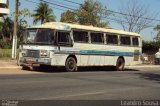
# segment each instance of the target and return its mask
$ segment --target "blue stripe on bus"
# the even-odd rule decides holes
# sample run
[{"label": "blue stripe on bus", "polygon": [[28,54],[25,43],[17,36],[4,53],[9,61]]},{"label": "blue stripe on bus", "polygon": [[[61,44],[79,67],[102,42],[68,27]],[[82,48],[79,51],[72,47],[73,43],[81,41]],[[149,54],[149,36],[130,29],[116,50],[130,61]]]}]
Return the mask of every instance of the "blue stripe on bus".
[{"label": "blue stripe on bus", "polygon": [[72,54],[87,55],[109,55],[112,56],[110,55],[115,56],[127,56],[140,55],[140,52],[126,52],[112,51],[105,51],[91,50],[81,50],[79,51],[58,51],[54,53],[59,54]]},{"label": "blue stripe on bus", "polygon": [[106,55],[121,55],[130,56],[135,55],[139,55],[139,53],[131,52],[126,52],[112,51],[104,51],[90,50],[80,50],[80,53],[83,54],[93,54]]}]

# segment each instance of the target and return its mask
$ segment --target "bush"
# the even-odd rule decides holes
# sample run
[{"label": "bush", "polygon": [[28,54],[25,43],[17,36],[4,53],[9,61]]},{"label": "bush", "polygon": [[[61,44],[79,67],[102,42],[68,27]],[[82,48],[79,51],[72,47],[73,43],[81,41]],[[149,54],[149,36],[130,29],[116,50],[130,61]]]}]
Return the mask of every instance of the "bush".
[{"label": "bush", "polygon": [[3,41],[1,38],[0,43],[0,48],[3,49],[11,49],[12,47],[12,42],[10,41]]},{"label": "bush", "polygon": [[150,54],[154,54],[159,50],[160,46],[160,42],[154,41],[143,41],[142,52],[145,53]]}]

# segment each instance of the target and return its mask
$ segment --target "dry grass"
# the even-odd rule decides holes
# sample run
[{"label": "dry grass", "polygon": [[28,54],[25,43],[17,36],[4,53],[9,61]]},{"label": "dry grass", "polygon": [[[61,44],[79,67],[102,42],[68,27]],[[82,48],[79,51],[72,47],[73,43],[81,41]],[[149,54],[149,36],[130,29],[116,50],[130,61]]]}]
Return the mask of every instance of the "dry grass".
[{"label": "dry grass", "polygon": [[[0,49],[0,59],[3,60],[10,60],[11,58],[12,53],[12,49]],[[17,51],[17,56],[18,54],[18,49]]]}]

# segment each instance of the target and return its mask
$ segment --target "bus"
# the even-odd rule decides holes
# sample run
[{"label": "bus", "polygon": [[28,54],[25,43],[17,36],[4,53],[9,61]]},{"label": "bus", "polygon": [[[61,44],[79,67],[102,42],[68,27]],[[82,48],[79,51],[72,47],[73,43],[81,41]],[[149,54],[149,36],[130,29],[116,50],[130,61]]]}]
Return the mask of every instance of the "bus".
[{"label": "bus", "polygon": [[26,32],[23,37],[23,41],[19,48],[19,61],[22,68],[38,66],[54,66],[58,67],[61,66],[65,67],[66,71],[72,72],[77,71],[77,67],[90,66],[115,66],[116,70],[124,70],[124,66],[139,64],[141,63],[140,57],[142,50],[142,43],[141,36],[136,33],[119,30],[108,28],[101,28],[90,26],[74,24],[58,22],[49,22],[44,24],[35,26],[28,28]]}]

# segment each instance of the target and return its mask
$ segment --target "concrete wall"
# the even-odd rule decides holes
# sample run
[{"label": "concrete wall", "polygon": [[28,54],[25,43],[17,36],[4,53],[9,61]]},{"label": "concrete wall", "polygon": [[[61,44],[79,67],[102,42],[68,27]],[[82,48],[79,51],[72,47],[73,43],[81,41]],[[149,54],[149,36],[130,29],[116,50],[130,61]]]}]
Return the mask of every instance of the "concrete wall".
[{"label": "concrete wall", "polygon": [[3,22],[3,18],[1,18],[5,15],[8,15],[9,13],[9,7],[8,9],[9,5],[9,1],[7,0],[0,0],[0,22]]}]

